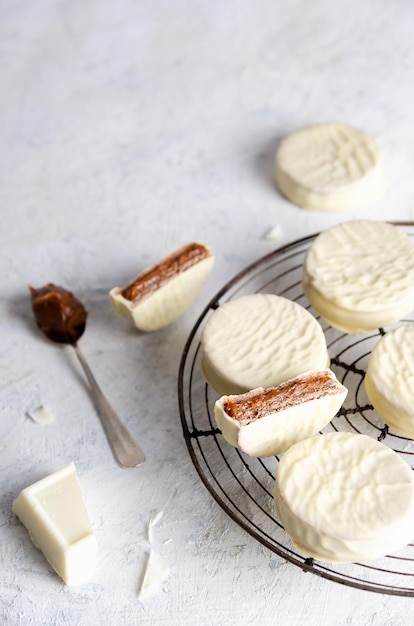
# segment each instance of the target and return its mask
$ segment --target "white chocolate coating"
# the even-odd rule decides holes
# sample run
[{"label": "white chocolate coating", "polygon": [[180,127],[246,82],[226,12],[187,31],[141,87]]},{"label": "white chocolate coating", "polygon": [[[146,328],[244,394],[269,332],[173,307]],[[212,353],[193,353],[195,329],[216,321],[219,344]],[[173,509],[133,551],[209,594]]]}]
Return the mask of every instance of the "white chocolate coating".
[{"label": "white chocolate coating", "polygon": [[365,132],[357,128],[342,123],[330,122],[306,127],[293,133],[283,140],[276,154],[276,182],[281,192],[290,200],[297,205],[304,208],[331,211],[342,211],[370,205],[379,199],[384,193],[381,152],[375,140]]},{"label": "white chocolate coating", "polygon": [[173,277],[165,284],[156,290],[144,300],[136,303],[123,297],[118,286],[110,291],[110,297],[115,310],[120,316],[131,318],[137,328],[145,332],[152,332],[160,329],[168,325],[177,319],[193,304],[204,285],[213,267],[215,256],[211,255]]},{"label": "white chocolate coating", "polygon": [[292,541],[304,555],[329,562],[349,562],[378,558],[401,549],[414,538],[414,475],[412,470],[395,452],[379,442],[364,435],[341,432],[332,432],[307,439],[291,447],[282,458],[278,466],[275,485],[275,509]]},{"label": "white chocolate coating", "polygon": [[260,387],[271,387],[305,372],[316,369],[324,369],[329,366],[330,361],[322,328],[315,318],[303,307],[288,299],[271,294],[250,294],[225,303],[215,310],[207,322],[202,335],[201,342],[203,351],[201,365],[202,374],[208,383],[221,395],[242,393]]},{"label": "white chocolate coating", "polygon": [[400,228],[384,222],[365,220],[355,220],[337,225],[323,232],[316,238],[306,254],[303,271],[303,289],[311,304],[317,313],[333,326],[348,333],[362,333],[397,322],[414,308],[414,245],[408,236]]},{"label": "white chocolate coating", "polygon": [[312,399],[260,417],[244,425],[229,415],[224,408],[229,396],[222,396],[215,404],[214,410],[216,422],[227,442],[253,457],[265,457],[280,454],[299,441],[312,436],[328,424],[342,405],[347,394],[347,389],[338,382],[333,371],[327,370],[330,378],[337,382],[338,389],[334,395],[320,395]]},{"label": "white chocolate coating", "polygon": [[370,355],[364,383],[369,400],[388,426],[397,433],[414,440],[414,324],[407,324],[399,327],[385,334],[375,346]]}]

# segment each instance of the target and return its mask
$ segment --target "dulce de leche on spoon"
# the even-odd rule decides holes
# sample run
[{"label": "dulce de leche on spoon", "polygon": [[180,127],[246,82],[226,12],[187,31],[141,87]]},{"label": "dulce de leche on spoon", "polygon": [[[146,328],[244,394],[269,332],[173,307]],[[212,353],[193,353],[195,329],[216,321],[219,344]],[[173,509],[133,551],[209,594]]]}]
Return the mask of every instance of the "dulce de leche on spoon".
[{"label": "dulce de leche on spoon", "polygon": [[50,339],[55,342],[66,344],[76,344],[84,332],[87,316],[87,311],[81,302],[69,291],[51,283],[37,289],[29,287],[31,295],[32,308],[36,322],[41,331]]},{"label": "dulce de leche on spoon", "polygon": [[72,346],[84,371],[92,392],[98,413],[114,455],[118,463],[123,467],[136,467],[144,462],[145,457],[141,449],[119,418],[100,389],[77,343],[85,330],[87,311],[81,302],[69,291],[52,283],[48,284],[38,289],[29,286],[31,297],[32,308],[37,325],[46,337],[55,342]]}]

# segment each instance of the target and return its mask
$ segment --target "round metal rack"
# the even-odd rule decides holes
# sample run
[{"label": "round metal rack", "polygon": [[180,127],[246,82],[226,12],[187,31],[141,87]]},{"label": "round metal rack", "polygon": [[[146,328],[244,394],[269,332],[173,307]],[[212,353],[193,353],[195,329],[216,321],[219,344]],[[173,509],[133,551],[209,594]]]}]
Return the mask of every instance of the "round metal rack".
[{"label": "round metal rack", "polygon": [[[348,586],[391,595],[414,596],[414,542],[399,552],[374,561],[346,564],[330,564],[307,558],[298,553],[278,519],[273,508],[274,477],[279,459],[275,457],[264,459],[251,458],[229,445],[223,438],[214,421],[214,404],[219,395],[201,377],[200,366],[201,349],[200,340],[205,323],[214,310],[225,302],[249,293],[272,293],[292,299],[314,313],[302,291],[301,280],[304,257],[309,246],[317,235],[313,235],[284,246],[261,258],[238,274],[218,292],[202,313],[188,337],[181,359],[178,381],[179,406],[184,437],[192,460],[201,479],[210,493],[231,519],[271,551],[305,571]],[[323,432],[342,430],[366,434],[381,441],[402,456],[411,467],[414,463],[414,442],[397,435],[387,428],[368,400],[364,388],[363,381],[370,352],[385,330],[381,328],[362,335],[347,335],[333,328],[316,315],[323,328],[331,358],[331,368],[349,391],[343,407]],[[398,226],[414,239],[414,222],[396,222]],[[414,322],[414,313],[399,323]]]}]

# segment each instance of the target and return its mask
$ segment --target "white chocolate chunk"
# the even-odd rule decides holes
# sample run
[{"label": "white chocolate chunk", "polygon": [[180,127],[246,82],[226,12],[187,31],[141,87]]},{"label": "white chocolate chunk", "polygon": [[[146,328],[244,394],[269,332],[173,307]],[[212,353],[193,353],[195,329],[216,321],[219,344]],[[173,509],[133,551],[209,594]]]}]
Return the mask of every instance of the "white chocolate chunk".
[{"label": "white chocolate chunk", "polygon": [[316,238],[306,254],[303,271],[303,289],[315,311],[334,327],[349,333],[365,332],[397,322],[414,309],[414,246],[410,238],[398,227],[384,222],[365,220],[354,220],[337,225],[323,232]]},{"label": "white chocolate chunk", "polygon": [[[252,457],[265,457],[280,454],[299,441],[315,434],[330,422],[342,405],[347,394],[347,389],[337,381],[334,373],[328,369],[321,372],[310,372],[270,389],[257,389],[239,396],[222,396],[215,404],[215,417],[217,425],[228,442]],[[229,413],[241,413],[236,417],[230,416]]]},{"label": "white chocolate chunk", "polygon": [[92,576],[96,567],[97,543],[92,531],[82,496],[74,464],[70,464],[24,489],[13,503],[13,511],[27,529],[34,545],[40,549],[50,564],[68,586],[83,582]]},{"label": "white chocolate chunk", "polygon": [[276,154],[276,182],[281,192],[290,200],[297,205],[304,208],[331,211],[343,211],[367,206],[377,201],[384,193],[381,151],[376,141],[362,130],[342,123],[330,122],[306,127],[293,133],[283,140]]},{"label": "white chocolate chunk", "polygon": [[307,439],[292,446],[284,455],[278,465],[275,484],[275,509],[292,541],[304,555],[329,562],[348,562],[378,558],[401,549],[414,538],[414,474],[408,465],[392,450],[379,442],[364,435],[341,432],[332,432]]},{"label": "white chocolate chunk", "polygon": [[369,400],[388,426],[397,433],[414,440],[414,324],[409,324],[397,328],[385,334],[375,346],[370,355],[364,383]]},{"label": "white chocolate chunk", "polygon": [[[205,249],[208,255],[186,269],[181,269],[179,263],[175,260],[174,270],[165,281],[162,275],[168,267],[169,261],[174,261],[173,257],[180,253],[186,246],[170,255],[156,266],[148,269],[158,271],[159,276],[150,282],[150,288],[144,297],[132,300],[126,298],[122,293],[122,288],[116,287],[111,290],[109,295],[115,311],[120,315],[131,319],[137,328],[145,332],[152,332],[160,329],[170,324],[183,314],[195,301],[206,281],[214,265],[214,256],[210,250],[200,244],[196,244]],[[138,282],[141,277],[137,277]]]},{"label": "white chocolate chunk", "polygon": [[204,378],[220,395],[239,394],[260,387],[271,387],[305,372],[315,369],[324,369],[329,366],[330,361],[322,328],[315,318],[303,307],[289,299],[271,294],[250,294],[225,303],[215,310],[207,322],[201,338],[202,353],[201,368]]}]

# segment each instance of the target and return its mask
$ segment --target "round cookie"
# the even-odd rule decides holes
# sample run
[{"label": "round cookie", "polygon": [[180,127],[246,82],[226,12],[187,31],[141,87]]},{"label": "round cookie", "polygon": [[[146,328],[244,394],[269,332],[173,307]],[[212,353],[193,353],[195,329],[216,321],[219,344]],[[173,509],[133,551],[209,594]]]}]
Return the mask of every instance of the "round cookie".
[{"label": "round cookie", "polygon": [[292,133],[283,140],[276,154],[276,164],[275,173],[277,186],[286,197],[298,206],[308,209],[316,209],[330,211],[342,211],[367,206],[378,200],[384,193],[381,152],[376,141],[364,131],[344,123],[330,122],[307,127]]},{"label": "round cookie", "polygon": [[201,371],[206,381],[221,395],[242,393],[260,387],[271,387],[305,372],[315,369],[324,369],[329,366],[330,361],[322,328],[316,319],[302,306],[286,298],[271,294],[250,294],[227,302],[216,309],[206,323],[201,339],[202,352]]},{"label": "round cookie", "polygon": [[414,538],[414,474],[408,465],[392,450],[381,443],[365,435],[341,432],[333,432],[316,436],[296,444],[285,453],[278,465],[275,484],[275,509],[292,541],[305,556],[329,562],[350,562],[377,558],[401,549]]},{"label": "round cookie", "polygon": [[397,328],[385,334],[375,346],[370,355],[364,383],[369,400],[388,426],[397,433],[414,440],[414,324],[409,324]]},{"label": "round cookie", "polygon": [[348,333],[362,333],[397,322],[414,308],[414,246],[409,236],[396,226],[385,222],[365,220],[354,220],[331,227],[317,236],[307,252],[304,262],[302,283],[304,291],[315,311],[331,325]]}]

